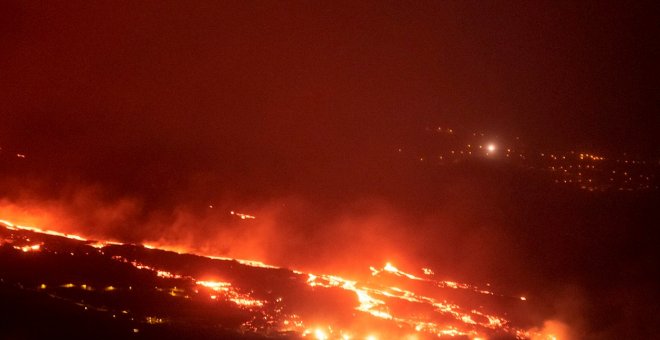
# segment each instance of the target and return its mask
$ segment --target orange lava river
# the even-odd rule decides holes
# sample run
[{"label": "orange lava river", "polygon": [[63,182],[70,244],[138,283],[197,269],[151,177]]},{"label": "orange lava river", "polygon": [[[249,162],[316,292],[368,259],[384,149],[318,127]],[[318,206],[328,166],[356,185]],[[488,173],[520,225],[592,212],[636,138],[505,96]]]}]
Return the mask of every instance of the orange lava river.
[{"label": "orange lava river", "polygon": [[[491,338],[554,338],[531,330],[534,325],[524,319],[530,303],[526,297],[513,296],[493,291],[489,284],[477,285],[438,279],[432,269],[422,268],[412,271],[404,271],[391,263],[370,268],[371,274],[368,279],[358,280],[327,274],[306,272],[273,266],[256,261],[184,253],[172,249],[105,241],[90,240],[84,237],[35,227],[18,225],[6,220],[0,220],[3,230],[0,236],[0,246],[15,252],[17,256],[38,256],[46,253],[71,256],[99,256],[136,272],[149,274],[153,281],[153,293],[161,299],[176,299],[207,307],[228,308],[247,315],[237,328],[242,332],[251,332],[268,336],[277,335],[318,339],[399,339],[454,338],[482,339]],[[52,277],[49,282],[33,282],[35,291],[51,291],[52,296],[65,296],[74,290],[104,296],[124,291],[128,294],[137,287],[111,279],[104,283],[80,282],[57,282]],[[177,321],[175,317],[158,314],[158,310],[143,313],[99,304],[75,302],[82,307],[106,312],[115,317],[125,314],[147,326]]]}]

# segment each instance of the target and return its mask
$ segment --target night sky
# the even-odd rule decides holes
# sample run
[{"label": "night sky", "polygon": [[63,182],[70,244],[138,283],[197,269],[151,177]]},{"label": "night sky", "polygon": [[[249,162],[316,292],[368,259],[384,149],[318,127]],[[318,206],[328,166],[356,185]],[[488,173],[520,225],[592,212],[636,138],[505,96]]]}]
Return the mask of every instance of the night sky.
[{"label": "night sky", "polygon": [[133,2],[34,2],[4,1],[0,10],[1,59],[0,142],[28,153],[46,153],[55,162],[98,162],[103,168],[116,160],[117,154],[130,154],[125,163],[141,157],[203,163],[205,168],[231,158],[231,166],[251,168],[276,167],[284,172],[339,161],[358,162],[365,154],[393,149],[398,138],[410,137],[430,123],[525,137],[531,143],[569,148],[579,146],[595,149],[657,154],[657,38],[657,7],[652,5],[603,2],[352,2],[328,4],[230,1],[137,3]]}]

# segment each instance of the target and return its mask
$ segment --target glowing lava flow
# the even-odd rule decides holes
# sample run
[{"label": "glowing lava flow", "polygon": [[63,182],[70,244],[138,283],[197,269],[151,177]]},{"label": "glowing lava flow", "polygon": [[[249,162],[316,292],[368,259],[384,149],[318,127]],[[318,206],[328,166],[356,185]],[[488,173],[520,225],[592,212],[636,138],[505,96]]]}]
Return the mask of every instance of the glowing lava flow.
[{"label": "glowing lava flow", "polygon": [[[475,339],[484,338],[491,334],[504,334],[518,338],[527,338],[533,335],[521,328],[513,326],[511,322],[486,310],[479,305],[472,307],[462,307],[456,302],[437,297],[438,292],[462,291],[512,300],[508,297],[468,284],[449,281],[437,281],[427,278],[434,275],[432,270],[425,268],[421,270],[426,276],[422,277],[402,271],[388,263],[381,269],[371,267],[372,279],[364,282],[346,279],[335,275],[316,274],[293,270],[289,271],[293,277],[311,289],[313,293],[338,290],[353,293],[356,301],[352,309],[374,320],[374,328],[382,322],[411,334],[439,336],[462,336]],[[138,269],[150,271],[160,278],[190,282],[208,293],[208,299],[230,301],[240,308],[260,311],[269,326],[285,332],[292,331],[304,337],[312,336],[318,339],[343,338],[356,335],[375,338],[371,333],[354,329],[349,325],[336,325],[318,326],[318,320],[306,319],[304,315],[293,308],[284,313],[280,306],[284,303],[282,297],[275,297],[271,300],[263,298],[263,294],[255,297],[252,290],[243,289],[237,282],[199,279],[188,273],[171,271],[115,254],[111,259],[129,264]],[[24,231],[66,238],[81,242],[101,253],[109,246],[124,246],[118,242],[88,240],[84,237],[36,228],[16,225],[8,221],[0,220],[7,230]],[[208,260],[235,261],[242,265],[265,271],[283,269],[256,261],[197,255]],[[175,287],[167,291],[170,296],[187,298],[200,292],[196,289],[189,291]],[[12,246],[23,252],[40,251],[45,243]],[[144,245],[145,248],[160,251],[174,251],[166,248]],[[523,303],[524,298],[516,298],[517,303]],[[105,291],[114,291],[114,287],[110,286]],[[317,309],[323,309],[324,305],[318,305]],[[384,338],[399,337],[391,335]],[[373,321],[364,321],[370,325]],[[259,331],[258,326],[251,327]]]},{"label": "glowing lava flow", "polygon": [[[395,287],[378,287],[358,286],[358,282],[346,280],[336,276],[307,274],[308,278],[307,282],[313,287],[338,287],[355,292],[360,303],[356,310],[368,313],[379,318],[391,320],[397,323],[411,326],[418,332],[423,331],[441,336],[446,335],[454,336],[461,335],[478,338],[480,334],[477,330],[462,331],[455,327],[443,327],[436,323],[394,316],[388,309],[384,299],[397,299],[419,304],[431,305],[437,313],[451,317],[465,324],[481,326],[485,328],[502,330],[520,337],[528,336],[523,330],[510,327],[508,321],[497,316],[484,313],[477,310],[463,311],[458,305],[417,294],[411,291]],[[441,285],[448,281],[438,282],[423,279],[401,271],[389,263],[381,270],[370,267],[374,276],[386,272],[412,280],[424,281]],[[451,288],[473,289],[478,292],[483,293],[475,287],[465,284],[457,284],[452,282]],[[485,320],[478,322],[473,319]],[[485,294],[493,294],[489,292]]]},{"label": "glowing lava flow", "polygon": [[[196,284],[206,287],[210,289],[215,292],[221,292],[231,301],[240,306],[249,307],[260,307],[264,305],[264,301],[259,300],[251,298],[248,294],[242,294],[232,287],[231,283],[227,282],[211,281],[196,281]],[[211,299],[217,299],[217,295],[210,295]]]},{"label": "glowing lava flow", "polygon": [[[392,274],[396,276],[403,277],[413,280],[421,281],[431,283],[440,288],[462,289],[467,290],[471,290],[477,293],[489,295],[494,295],[503,296],[505,295],[496,294],[489,290],[483,289],[477,286],[465,283],[460,283],[446,280],[442,281],[437,281],[418,277],[400,270],[389,263],[387,263],[381,270],[371,267],[372,276],[377,276],[384,272]],[[433,271],[427,268],[422,268],[422,271],[428,276],[434,275]],[[526,297],[520,297],[520,300],[525,301]]]},{"label": "glowing lava flow", "polygon": [[58,236],[76,240],[81,241],[88,241],[84,238],[76,235],[69,234],[48,230],[41,229],[39,228],[26,226],[16,225],[8,221],[4,220],[0,220],[0,223],[4,224],[7,229],[14,230],[21,230],[30,231],[38,233],[45,234],[53,236]]}]

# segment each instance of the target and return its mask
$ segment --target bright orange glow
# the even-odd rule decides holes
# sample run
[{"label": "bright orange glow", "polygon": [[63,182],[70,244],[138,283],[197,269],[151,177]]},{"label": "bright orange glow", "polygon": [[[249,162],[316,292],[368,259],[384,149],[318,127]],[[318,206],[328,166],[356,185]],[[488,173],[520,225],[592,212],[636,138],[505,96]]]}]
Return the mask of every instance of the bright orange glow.
[{"label": "bright orange glow", "polygon": [[41,246],[40,244],[35,244],[37,245],[23,246],[14,246],[14,249],[20,250],[23,252],[35,252],[40,250]]},{"label": "bright orange glow", "polygon": [[[367,282],[351,280],[334,275],[307,273],[293,269],[291,273],[297,275],[312,289],[341,289],[355,294],[354,310],[374,318],[414,332],[443,336],[484,337],[484,331],[489,329],[507,333],[517,337],[528,337],[530,333],[511,326],[508,320],[496,315],[489,314],[484,310],[466,309],[454,303],[418,292],[407,285],[423,285],[431,289],[455,289],[491,296],[495,293],[469,284],[450,281],[435,281],[433,270],[426,268],[421,269],[420,273],[424,278],[401,270],[388,261],[382,268],[370,267],[372,279]],[[214,280],[201,280],[127,259],[116,254],[112,259],[129,264],[138,269],[151,271],[157,276],[162,278],[192,280],[196,285],[206,289],[210,301],[228,301],[248,310],[264,310],[271,302],[255,298],[250,291],[244,291],[230,282]],[[373,333],[359,334],[350,329],[340,329],[333,326],[306,328],[306,321],[295,314],[290,314],[280,324],[283,330],[299,332],[303,336],[310,335],[318,339],[341,338],[377,338]],[[17,226],[7,221],[0,221],[8,230],[24,230],[49,235],[54,235],[83,242],[91,248],[101,250],[109,244],[121,245],[121,243],[102,241],[90,241],[80,236],[44,230],[33,227]],[[423,306],[432,312],[432,317],[419,317],[414,314],[403,313],[390,306],[406,303],[416,306]],[[166,289],[156,288],[174,298],[188,298],[188,292],[177,288]],[[237,260],[241,265],[267,269],[278,268],[258,261],[244,260]],[[79,288],[83,290],[94,290],[86,284],[75,285],[71,283],[60,286],[66,288]],[[41,244],[18,247],[22,252],[41,250]],[[398,280],[397,286],[386,285],[379,281],[388,282],[387,278]],[[146,248],[172,251],[171,249],[150,245],[142,245]],[[111,285],[101,289],[108,292],[117,289]],[[210,259],[235,260],[221,257],[205,256]],[[433,320],[455,320],[451,323]],[[281,297],[274,302],[282,302]],[[519,300],[526,300],[523,296]]]}]

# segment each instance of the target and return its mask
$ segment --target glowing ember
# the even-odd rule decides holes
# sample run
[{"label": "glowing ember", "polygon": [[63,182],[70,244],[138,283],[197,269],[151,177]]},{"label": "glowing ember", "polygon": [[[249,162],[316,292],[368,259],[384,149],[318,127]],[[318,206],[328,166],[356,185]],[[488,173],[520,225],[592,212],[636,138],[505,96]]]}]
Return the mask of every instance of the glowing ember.
[{"label": "glowing ember", "polygon": [[252,215],[245,214],[232,211],[231,210],[230,214],[233,215],[237,216],[242,219],[256,219],[256,217]]}]

